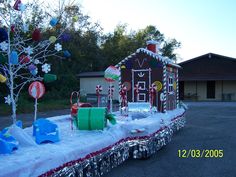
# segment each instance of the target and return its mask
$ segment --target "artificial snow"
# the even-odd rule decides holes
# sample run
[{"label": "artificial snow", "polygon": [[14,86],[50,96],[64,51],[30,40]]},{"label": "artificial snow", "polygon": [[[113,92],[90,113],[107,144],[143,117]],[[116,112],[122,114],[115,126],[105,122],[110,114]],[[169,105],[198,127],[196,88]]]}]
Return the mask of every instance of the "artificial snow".
[{"label": "artificial snow", "polygon": [[[166,113],[151,113],[144,118],[135,119],[131,116],[123,116],[118,112],[114,113],[118,123],[115,125],[109,124],[103,131],[99,130],[88,131],[82,130],[71,129],[71,120],[70,115],[66,115],[48,118],[50,120],[57,124],[59,129],[60,142],[52,144],[51,143],[38,145],[34,144],[33,130],[32,126],[24,129],[13,127],[9,130],[12,134],[19,142],[19,149],[10,154],[0,154],[0,177],[7,176],[21,177],[30,176],[38,176],[45,173],[50,170],[58,167],[68,162],[82,158],[91,153],[97,151],[114,144],[120,140],[129,137],[149,135],[155,132],[165,126],[169,126],[172,119],[183,114],[185,110],[181,108],[169,111]],[[142,130],[141,133],[135,133],[136,129]]]}]

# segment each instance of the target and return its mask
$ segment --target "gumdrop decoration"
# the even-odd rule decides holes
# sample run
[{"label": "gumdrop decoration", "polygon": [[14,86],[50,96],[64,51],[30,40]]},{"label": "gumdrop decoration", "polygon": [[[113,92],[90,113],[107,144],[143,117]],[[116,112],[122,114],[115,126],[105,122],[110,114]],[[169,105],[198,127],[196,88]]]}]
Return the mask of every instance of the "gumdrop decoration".
[{"label": "gumdrop decoration", "polygon": [[5,83],[7,79],[6,77],[1,74],[0,75],[0,81],[1,83]]},{"label": "gumdrop decoration", "polygon": [[62,46],[58,43],[56,43],[55,46],[55,50],[59,52],[60,51],[62,50]]},{"label": "gumdrop decoration", "polygon": [[51,43],[55,43],[57,39],[55,36],[51,36],[49,39],[49,40]]},{"label": "gumdrop decoration", "polygon": [[11,32],[14,33],[15,31],[15,25],[11,25]]},{"label": "gumdrop decoration", "polygon": [[10,55],[10,62],[13,66],[14,65],[18,64],[18,55],[16,51],[12,51]]},{"label": "gumdrop decoration", "polygon": [[25,64],[30,62],[30,57],[25,55],[21,55],[19,59],[19,61],[21,64]]},{"label": "gumdrop decoration", "polygon": [[57,80],[57,76],[53,74],[44,74],[44,78],[43,76],[44,80],[44,82],[47,83],[53,82],[53,81]]},{"label": "gumdrop decoration", "polygon": [[77,22],[79,18],[78,16],[75,16],[72,18],[73,22]]},{"label": "gumdrop decoration", "polygon": [[63,33],[60,38],[61,41],[64,42],[68,42],[70,39],[71,38],[69,34],[67,33]]},{"label": "gumdrop decoration", "polygon": [[50,25],[53,27],[57,25],[58,21],[58,19],[56,18],[52,18],[50,21]]},{"label": "gumdrop decoration", "polygon": [[7,32],[4,28],[0,28],[0,42],[7,41],[8,40],[8,36]]},{"label": "gumdrop decoration", "polygon": [[35,41],[39,41],[41,37],[41,34],[39,29],[35,29],[32,34],[32,39]]},{"label": "gumdrop decoration", "polygon": [[13,7],[14,9],[19,11],[20,9],[21,0],[16,0],[14,6]]},{"label": "gumdrop decoration", "polygon": [[69,58],[71,57],[71,53],[67,50],[63,51],[63,53],[64,57]]},{"label": "gumdrop decoration", "polygon": [[42,65],[42,71],[45,73],[47,73],[51,71],[51,66],[48,64],[46,63]]},{"label": "gumdrop decoration", "polygon": [[38,71],[38,69],[34,64],[30,64],[28,67],[28,68],[30,72],[33,76],[37,75]]}]

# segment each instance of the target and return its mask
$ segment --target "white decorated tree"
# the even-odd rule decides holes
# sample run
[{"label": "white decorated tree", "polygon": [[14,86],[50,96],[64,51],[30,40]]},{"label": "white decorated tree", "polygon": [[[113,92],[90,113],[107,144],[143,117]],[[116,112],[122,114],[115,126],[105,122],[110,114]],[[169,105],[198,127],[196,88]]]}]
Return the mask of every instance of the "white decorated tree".
[{"label": "white decorated tree", "polygon": [[[20,93],[25,86],[29,83],[36,80],[41,81],[46,79],[55,78],[55,75],[46,74],[51,71],[51,66],[46,60],[51,57],[61,57],[69,55],[68,51],[62,51],[62,45],[60,44],[66,27],[71,25],[63,23],[63,6],[65,6],[65,1],[59,1],[58,9],[53,11],[51,8],[52,15],[42,9],[39,5],[34,3],[28,4],[24,4],[19,0],[14,1],[12,0],[0,0],[0,64],[0,82],[5,83],[8,89],[8,95],[5,96],[5,103],[11,105],[12,111],[12,119],[14,124],[16,121],[17,104]],[[47,37],[42,36],[46,29],[50,31],[50,34],[55,33],[51,36]],[[70,22],[74,23],[78,20],[75,16]]]}]

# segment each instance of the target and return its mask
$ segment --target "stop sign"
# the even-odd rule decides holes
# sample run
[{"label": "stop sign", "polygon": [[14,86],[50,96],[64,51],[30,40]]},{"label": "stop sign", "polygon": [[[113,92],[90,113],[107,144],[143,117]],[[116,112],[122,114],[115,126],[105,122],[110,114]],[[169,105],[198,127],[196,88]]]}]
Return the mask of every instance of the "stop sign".
[{"label": "stop sign", "polygon": [[32,83],[31,83],[28,89],[29,94],[34,98],[37,99],[41,98],[44,94],[45,92],[45,88],[43,84],[44,83],[38,82],[40,81],[36,81]]}]

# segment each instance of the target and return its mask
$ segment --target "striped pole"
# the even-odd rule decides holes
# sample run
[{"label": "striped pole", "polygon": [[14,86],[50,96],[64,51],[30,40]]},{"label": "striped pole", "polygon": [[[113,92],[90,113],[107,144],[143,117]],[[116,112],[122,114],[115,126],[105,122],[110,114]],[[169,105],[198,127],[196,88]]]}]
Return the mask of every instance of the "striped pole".
[{"label": "striped pole", "polygon": [[179,106],[179,80],[178,73],[178,69],[176,69],[176,101],[177,105],[176,103],[177,109]]},{"label": "striped pole", "polygon": [[167,94],[166,96],[167,92],[167,83],[166,85],[167,79],[167,70],[165,62],[163,65],[163,92],[164,96],[163,105],[163,112],[166,113],[166,107],[167,101],[166,103],[167,100],[166,98]]},{"label": "striped pole", "polygon": [[[118,82],[119,87],[118,94],[121,90],[121,81],[122,83],[121,78],[121,73],[122,75],[121,70],[120,64],[118,68],[120,73],[120,74]],[[119,110],[121,113],[121,95],[119,95]]]}]

